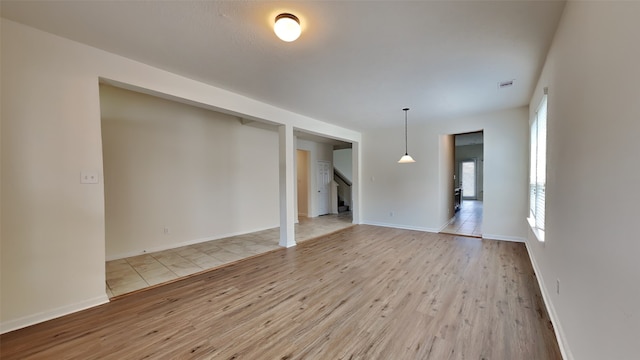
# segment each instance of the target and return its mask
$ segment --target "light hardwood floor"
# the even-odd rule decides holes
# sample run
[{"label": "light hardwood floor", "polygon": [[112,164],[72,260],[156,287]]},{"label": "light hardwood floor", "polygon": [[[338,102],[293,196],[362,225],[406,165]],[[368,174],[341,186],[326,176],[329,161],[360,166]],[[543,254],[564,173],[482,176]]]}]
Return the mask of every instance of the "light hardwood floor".
[{"label": "light hardwood floor", "polygon": [[123,297],[108,304],[0,336],[2,359],[357,359],[562,359],[525,248],[523,244],[485,240],[362,225],[358,225],[331,235],[302,243],[293,248],[281,249],[186,279]]}]

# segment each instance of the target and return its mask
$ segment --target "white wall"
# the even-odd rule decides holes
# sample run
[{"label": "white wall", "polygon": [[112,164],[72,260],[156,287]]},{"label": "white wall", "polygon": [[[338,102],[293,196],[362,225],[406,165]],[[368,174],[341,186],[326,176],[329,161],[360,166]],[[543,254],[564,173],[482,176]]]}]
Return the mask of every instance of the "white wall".
[{"label": "white wall", "polygon": [[[409,130],[409,152],[417,162],[412,164],[397,164],[398,160],[404,151],[403,127],[371,130],[363,133],[362,194],[363,222],[430,231],[438,231],[447,223],[448,203],[441,195],[443,183],[440,169],[442,145],[439,136],[443,135],[484,130],[484,198],[483,235],[488,238],[523,241],[526,235],[525,219],[526,211],[528,148],[528,115],[526,107],[450,120],[434,121],[426,125],[410,125]],[[388,136],[395,133],[398,137]]]},{"label": "white wall", "polygon": [[[288,132],[293,133],[293,128],[350,142],[360,143],[360,133],[313,119],[103,51],[3,19],[1,27],[2,178],[1,237],[0,331],[4,332],[108,301],[105,291],[105,231],[104,190],[102,178],[98,184],[80,185],[80,172],[87,170],[103,173],[98,82],[100,77],[117,84],[253,120],[262,119],[285,125]],[[293,169],[293,153],[285,166]]]},{"label": "white wall", "polygon": [[352,166],[353,161],[352,160],[353,152],[351,148],[347,149],[339,149],[333,151],[333,163],[334,167],[340,171],[349,181],[353,181],[353,177]]},{"label": "white wall", "polygon": [[[527,243],[532,258],[567,359],[637,359],[640,334],[640,238],[636,224],[639,216],[640,193],[636,190],[640,182],[640,141],[640,44],[640,2],[568,2],[529,108],[534,111],[542,96],[544,86],[548,88],[548,150],[546,230],[544,243],[538,242],[530,231]],[[556,279],[561,281],[560,294],[556,293]]]},{"label": "white wall", "polygon": [[178,246],[271,228],[279,226],[278,178],[278,132],[240,124],[236,117],[110,86],[100,87],[105,188],[106,259],[115,259]]},{"label": "white wall", "polygon": [[[339,149],[333,151],[333,165],[349,182],[353,183],[353,151],[351,147],[347,149]],[[343,182],[339,178],[337,182],[338,186],[337,190],[338,194],[338,198],[343,200],[346,206],[352,207],[352,187]]]}]

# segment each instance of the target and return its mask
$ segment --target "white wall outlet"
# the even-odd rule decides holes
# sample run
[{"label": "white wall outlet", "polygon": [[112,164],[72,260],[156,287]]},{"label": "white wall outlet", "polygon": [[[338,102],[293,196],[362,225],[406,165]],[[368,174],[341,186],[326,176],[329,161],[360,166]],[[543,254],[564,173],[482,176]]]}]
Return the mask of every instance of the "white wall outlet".
[{"label": "white wall outlet", "polygon": [[557,279],[556,284],[556,292],[559,296],[560,292],[560,281],[561,280]]},{"label": "white wall outlet", "polygon": [[393,211],[392,213],[391,211],[389,214],[390,217],[393,217],[394,215]]},{"label": "white wall outlet", "polygon": [[164,227],[163,230],[164,234],[166,235],[170,234],[170,231],[168,227]]},{"label": "white wall outlet", "polygon": [[97,172],[93,171],[82,171],[81,174],[80,184],[97,184],[99,181],[99,177]]}]

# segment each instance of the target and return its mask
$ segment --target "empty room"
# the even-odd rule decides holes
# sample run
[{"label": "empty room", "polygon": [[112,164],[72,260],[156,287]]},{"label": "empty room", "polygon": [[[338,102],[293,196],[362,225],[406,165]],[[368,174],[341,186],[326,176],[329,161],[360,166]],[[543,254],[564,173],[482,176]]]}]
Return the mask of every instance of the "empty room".
[{"label": "empty room", "polygon": [[0,62],[0,359],[617,359],[637,359],[640,334],[640,239],[632,225],[640,215],[638,204],[640,134],[640,2],[535,0],[487,1],[1,1]]}]

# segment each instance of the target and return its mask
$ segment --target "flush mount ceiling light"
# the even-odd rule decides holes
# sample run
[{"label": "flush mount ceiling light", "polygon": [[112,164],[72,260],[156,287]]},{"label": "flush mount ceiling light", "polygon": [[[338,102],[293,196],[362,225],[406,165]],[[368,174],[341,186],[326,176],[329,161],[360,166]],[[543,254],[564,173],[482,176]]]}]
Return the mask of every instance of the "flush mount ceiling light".
[{"label": "flush mount ceiling light", "polygon": [[291,42],[295,40],[300,36],[301,32],[300,22],[298,18],[294,15],[289,13],[282,13],[277,15],[275,19],[274,31],[277,36],[282,40],[286,42]]},{"label": "flush mount ceiling light", "polygon": [[405,113],[405,155],[402,156],[398,162],[399,163],[414,163],[415,161],[408,153],[408,138],[407,133],[408,135],[407,128],[407,112],[411,109],[407,108],[402,109]]}]

